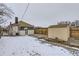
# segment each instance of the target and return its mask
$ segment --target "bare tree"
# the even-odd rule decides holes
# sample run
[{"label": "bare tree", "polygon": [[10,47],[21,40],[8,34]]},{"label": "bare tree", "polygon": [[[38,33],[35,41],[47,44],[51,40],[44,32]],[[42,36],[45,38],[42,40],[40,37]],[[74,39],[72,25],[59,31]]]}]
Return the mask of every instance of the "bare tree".
[{"label": "bare tree", "polygon": [[[1,24],[7,21],[7,19],[9,19],[12,18],[13,15],[15,13],[4,4],[3,3],[0,3],[0,38],[1,38]],[[6,19],[6,18],[8,18]]]}]

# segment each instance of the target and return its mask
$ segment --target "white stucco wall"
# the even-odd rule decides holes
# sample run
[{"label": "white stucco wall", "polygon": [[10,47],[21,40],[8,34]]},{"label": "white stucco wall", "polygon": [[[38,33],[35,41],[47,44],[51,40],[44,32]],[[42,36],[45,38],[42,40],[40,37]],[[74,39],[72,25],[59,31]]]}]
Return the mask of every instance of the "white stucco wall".
[{"label": "white stucco wall", "polygon": [[65,27],[61,28],[48,28],[48,38],[50,38],[55,39],[56,37],[61,40],[66,41],[67,41],[70,36],[70,31],[69,27]]},{"label": "white stucco wall", "polygon": [[18,26],[13,26],[13,32],[16,32],[17,34],[18,30]]},{"label": "white stucco wall", "polygon": [[3,31],[3,36],[8,35],[8,33],[4,32]]},{"label": "white stucco wall", "polygon": [[12,35],[16,35],[16,33],[19,33],[18,26],[13,26],[12,29]]},{"label": "white stucco wall", "polygon": [[26,35],[25,32],[25,30],[20,30],[19,33],[19,35]]},{"label": "white stucco wall", "polygon": [[34,30],[28,30],[28,34],[34,34]]}]

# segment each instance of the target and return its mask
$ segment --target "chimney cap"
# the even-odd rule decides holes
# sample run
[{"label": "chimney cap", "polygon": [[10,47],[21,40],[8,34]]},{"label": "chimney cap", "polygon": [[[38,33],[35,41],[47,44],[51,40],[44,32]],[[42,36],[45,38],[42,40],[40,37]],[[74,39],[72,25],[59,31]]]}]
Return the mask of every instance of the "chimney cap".
[{"label": "chimney cap", "polygon": [[18,17],[15,17],[15,22],[17,25],[18,21]]}]

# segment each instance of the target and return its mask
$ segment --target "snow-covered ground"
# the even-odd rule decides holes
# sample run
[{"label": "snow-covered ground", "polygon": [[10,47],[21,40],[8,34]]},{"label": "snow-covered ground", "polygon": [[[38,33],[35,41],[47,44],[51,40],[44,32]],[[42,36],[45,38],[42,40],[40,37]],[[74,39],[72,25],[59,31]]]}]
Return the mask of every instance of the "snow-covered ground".
[{"label": "snow-covered ground", "polygon": [[59,55],[64,56],[71,56],[72,54],[66,49],[62,47],[55,46],[47,43],[43,43],[39,40],[36,38],[28,36],[18,36],[14,37],[2,37],[0,40],[0,55],[9,55],[7,56],[11,55],[14,56],[12,55],[20,56],[24,56],[22,55],[27,56],[61,56]]}]

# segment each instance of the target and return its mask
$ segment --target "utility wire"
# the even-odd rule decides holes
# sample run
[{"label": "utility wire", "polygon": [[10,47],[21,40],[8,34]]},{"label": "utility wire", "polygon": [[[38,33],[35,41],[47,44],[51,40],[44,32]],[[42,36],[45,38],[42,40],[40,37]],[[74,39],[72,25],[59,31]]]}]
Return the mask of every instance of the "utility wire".
[{"label": "utility wire", "polygon": [[23,18],[27,11],[29,6],[29,2],[28,5],[27,5],[25,10],[22,16],[22,18]]}]

